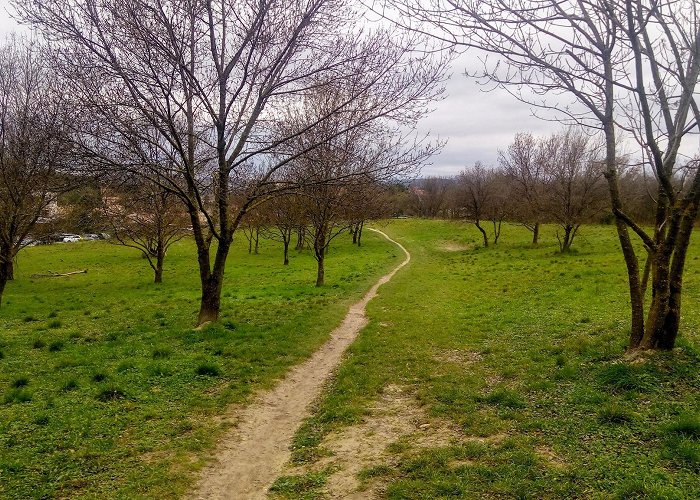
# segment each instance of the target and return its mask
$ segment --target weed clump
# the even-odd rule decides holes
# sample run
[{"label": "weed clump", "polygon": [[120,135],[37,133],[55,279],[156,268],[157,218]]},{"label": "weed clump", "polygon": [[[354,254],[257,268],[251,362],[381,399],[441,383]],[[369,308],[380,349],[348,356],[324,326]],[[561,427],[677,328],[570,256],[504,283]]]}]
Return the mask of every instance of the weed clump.
[{"label": "weed clump", "polygon": [[41,349],[46,346],[45,342],[41,339],[36,339],[33,343],[32,345],[33,349]]},{"label": "weed clump", "polygon": [[523,408],[525,404],[521,397],[516,392],[506,389],[498,389],[486,395],[477,396],[476,401],[488,403],[488,404],[501,406],[509,408]]},{"label": "weed clump", "polygon": [[72,378],[67,381],[66,381],[61,390],[64,392],[69,392],[75,390],[79,387],[79,385],[76,379]]},{"label": "weed clump", "polygon": [[598,411],[598,419],[601,423],[620,424],[631,422],[634,418],[634,414],[626,408],[616,404],[606,404]]},{"label": "weed clump", "polygon": [[672,435],[677,435],[697,440],[700,439],[700,416],[696,415],[690,415],[686,414],[680,416],[677,420],[665,427],[665,432]]},{"label": "weed clump", "polygon": [[617,390],[634,391],[644,392],[650,389],[650,383],[648,379],[645,375],[639,368],[624,364],[618,363],[604,368],[599,374],[599,380],[603,383]]},{"label": "weed clump", "polygon": [[201,376],[209,376],[213,377],[220,376],[221,372],[220,368],[216,365],[212,363],[202,363],[196,368],[195,373]]},{"label": "weed clump", "polygon": [[14,388],[6,393],[4,400],[6,404],[13,403],[20,403],[27,402],[31,401],[32,397],[31,393],[21,388]]},{"label": "weed clump", "polygon": [[157,348],[153,350],[152,355],[153,359],[162,359],[166,358],[170,356],[170,352],[168,349],[162,348]]},{"label": "weed clump", "polygon": [[11,384],[13,388],[19,388],[27,386],[29,382],[29,378],[23,376],[15,379]]},{"label": "weed clump", "polygon": [[64,343],[60,341],[55,341],[50,344],[48,348],[49,352],[57,352],[62,350],[64,346]]},{"label": "weed clump", "polygon": [[116,386],[112,386],[105,388],[98,393],[97,398],[99,400],[105,402],[115,401],[123,399],[126,397],[126,393],[120,388]]}]

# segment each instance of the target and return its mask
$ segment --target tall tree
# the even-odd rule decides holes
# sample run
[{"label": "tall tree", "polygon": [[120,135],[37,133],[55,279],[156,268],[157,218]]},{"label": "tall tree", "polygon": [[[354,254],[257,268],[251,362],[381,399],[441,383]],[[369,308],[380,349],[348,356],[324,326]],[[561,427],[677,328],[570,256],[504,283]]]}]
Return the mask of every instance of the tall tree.
[{"label": "tall tree", "polygon": [[70,147],[68,131],[68,113],[63,104],[61,90],[55,87],[56,81],[51,70],[47,65],[48,59],[37,45],[20,39],[10,39],[0,49],[0,303],[8,280],[14,279],[13,262],[18,252],[26,245],[27,239],[48,207],[70,184],[62,173]]},{"label": "tall tree", "polygon": [[[683,272],[690,238],[700,203],[700,177],[695,159],[681,156],[681,145],[689,134],[698,132],[700,125],[700,108],[696,91],[700,70],[700,4],[694,0],[612,0],[608,1],[544,0],[397,0],[394,4],[405,16],[405,23],[431,33],[448,44],[473,48],[485,54],[483,71],[474,75],[509,90],[518,98],[535,106],[557,111],[567,120],[591,127],[603,133],[605,141],[604,169],[618,236],[627,270],[631,309],[630,349],[671,349],[675,344],[680,322]],[[656,218],[652,232],[647,232],[626,211],[619,184],[618,140],[621,136],[638,140],[638,158],[645,157],[658,182]],[[651,259],[652,297],[645,317],[644,287],[637,249],[632,238],[633,233],[640,239]],[[680,191],[672,179],[682,167],[692,171]]]},{"label": "tall tree", "polygon": [[[300,134],[319,129],[326,120],[340,112],[347,112],[362,98],[364,110],[346,123],[347,130],[378,118],[393,118],[409,124],[419,118],[428,102],[439,94],[444,65],[425,50],[425,37],[365,23],[350,0],[220,0],[133,0],[126,5],[120,0],[31,0],[14,2],[22,19],[39,29],[56,46],[65,74],[73,85],[73,94],[85,109],[84,146],[90,153],[90,164],[126,170],[158,182],[180,196],[191,218],[202,292],[198,324],[218,319],[224,274],[233,237],[244,215],[258,204],[286,188],[273,179],[294,160],[279,153],[286,143]],[[274,126],[282,109],[288,109],[314,88],[342,80],[352,90],[335,107],[287,136],[279,136]],[[172,161],[173,170],[163,171],[161,162],[150,165],[132,161],[134,145],[146,140]],[[316,141],[306,145],[310,151],[334,137],[315,133]]]}]

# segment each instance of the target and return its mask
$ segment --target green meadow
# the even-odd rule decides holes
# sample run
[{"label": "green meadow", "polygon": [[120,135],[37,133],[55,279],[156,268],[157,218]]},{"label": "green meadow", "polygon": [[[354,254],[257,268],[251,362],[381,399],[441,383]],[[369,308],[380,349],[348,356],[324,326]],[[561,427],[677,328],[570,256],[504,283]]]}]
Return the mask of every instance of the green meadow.
[{"label": "green meadow", "polygon": [[293,463],[311,472],[281,477],[271,489],[280,498],[320,498],[333,467],[315,467],[334,455],[323,440],[370,419],[386,388],[395,386],[412,395],[436,428],[451,428],[450,442],[422,445],[409,436],[386,444],[382,461],[365,468],[358,476],[365,486],[391,499],[488,498],[648,498],[663,499],[700,498],[700,245],[693,244],[686,274],[682,330],[676,351],[630,359],[625,356],[629,316],[624,267],[613,226],[584,227],[570,254],[559,254],[552,226],[545,229],[540,247],[529,246],[529,232],[508,224],[497,247],[481,248],[479,234],[470,226],[454,222],[406,220],[391,222],[383,229],[413,253],[410,265],[397,274],[368,306],[370,322],[350,349],[335,378],[294,440]]},{"label": "green meadow", "polygon": [[[198,309],[199,288],[194,245],[184,241],[173,247],[165,263],[164,283],[156,286],[146,261],[136,251],[102,242],[84,242],[27,248],[20,253],[16,269],[16,280],[8,285],[0,312],[0,498],[84,497],[89,498],[174,498],[186,492],[225,425],[220,417],[230,406],[248,402],[254,391],[267,387],[320,346],[346,313],[347,307],[404,256],[382,238],[368,231],[359,249],[341,237],[332,247],[326,265],[327,286],[315,289],[315,262],[309,252],[291,253],[291,266],[282,266],[281,244],[262,240],[259,255],[247,254],[247,243],[241,234],[230,258],[223,295],[221,321],[197,331],[193,327]],[[59,278],[31,278],[32,273],[66,272],[87,269],[88,273]]]},{"label": "green meadow", "polygon": [[[471,225],[447,221],[399,220],[377,225],[411,251],[412,259],[367,306],[369,321],[293,441],[293,462],[310,472],[278,479],[272,495],[285,498],[322,498],[332,468],[313,468],[333,454],[323,440],[372,418],[372,410],[389,387],[398,387],[413,398],[435,428],[450,428],[450,442],[419,443],[408,436],[385,443],[381,461],[359,472],[363,485],[392,499],[477,498],[699,498],[700,489],[700,245],[692,245],[686,277],[682,330],[676,351],[628,359],[625,355],[629,316],[624,269],[613,226],[584,226],[571,254],[559,254],[552,226],[545,228],[541,246],[532,247],[525,229],[508,224],[498,245],[482,249],[479,234]],[[403,260],[403,253],[380,236],[367,231],[360,249],[341,237],[331,248],[326,270],[327,286],[314,288],[315,263],[309,252],[292,252],[291,266],[282,266],[280,244],[264,240],[259,255],[248,254],[245,238],[238,239],[227,272],[220,322],[194,330],[199,293],[192,243],[180,242],[168,255],[163,285],[153,285],[150,268],[137,252],[100,241],[29,248],[20,253],[15,281],[9,284],[0,313],[0,498],[171,498],[185,495],[227,424],[222,414],[244,403],[318,348],[349,308],[382,275]],[[88,273],[60,278],[32,278],[31,274],[83,270]]]}]

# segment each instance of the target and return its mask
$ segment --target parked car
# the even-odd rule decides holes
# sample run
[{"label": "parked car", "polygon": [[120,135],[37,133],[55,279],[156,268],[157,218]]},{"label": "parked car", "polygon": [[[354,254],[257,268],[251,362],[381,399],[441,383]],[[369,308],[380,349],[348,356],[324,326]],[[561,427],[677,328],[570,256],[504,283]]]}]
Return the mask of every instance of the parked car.
[{"label": "parked car", "polygon": [[83,237],[83,239],[92,241],[101,239],[99,235],[97,234],[85,234]]},{"label": "parked car", "polygon": [[60,236],[62,236],[62,240],[61,241],[65,243],[76,242],[81,241],[82,239],[80,235],[72,234],[64,234]]}]

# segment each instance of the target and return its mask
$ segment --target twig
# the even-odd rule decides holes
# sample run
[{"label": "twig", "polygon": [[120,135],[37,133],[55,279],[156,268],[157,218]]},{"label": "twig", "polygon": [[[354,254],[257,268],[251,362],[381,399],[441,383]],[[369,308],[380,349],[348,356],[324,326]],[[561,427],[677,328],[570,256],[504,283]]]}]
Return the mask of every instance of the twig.
[{"label": "twig", "polygon": [[46,274],[32,274],[31,276],[32,278],[47,277],[62,277],[74,275],[79,274],[84,274],[88,272],[86,268],[85,270],[82,270],[65,273],[58,273],[51,271],[50,271]]}]

